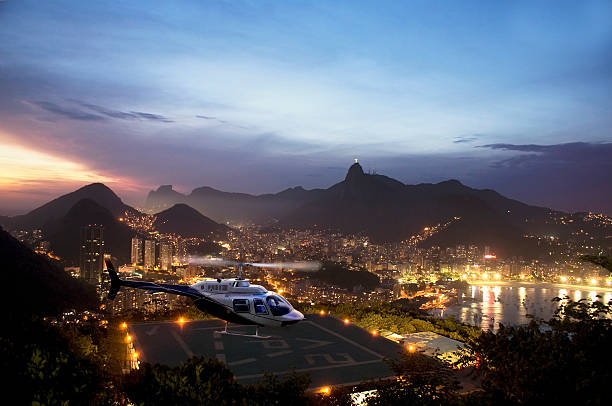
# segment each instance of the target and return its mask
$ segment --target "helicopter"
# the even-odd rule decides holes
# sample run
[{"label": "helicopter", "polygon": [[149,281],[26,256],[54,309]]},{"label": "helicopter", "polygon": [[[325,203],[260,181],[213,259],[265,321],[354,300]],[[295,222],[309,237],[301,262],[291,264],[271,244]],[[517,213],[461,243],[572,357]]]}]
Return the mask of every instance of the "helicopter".
[{"label": "helicopter", "polygon": [[[120,279],[111,261],[106,259],[106,265],[111,281],[110,289],[107,297],[111,300],[115,298],[121,287],[143,289],[150,293],[165,292],[185,296],[191,298],[197,308],[213,316],[225,321],[225,329],[217,333],[260,338],[270,338],[259,334],[259,327],[285,327],[299,322],[304,319],[304,314],[294,309],[290,303],[278,293],[266,290],[263,286],[251,284],[247,279],[242,278],[242,266],[249,266],[265,268],[291,268],[298,271],[316,271],[320,267],[320,263],[312,262],[280,263],[247,263],[218,259],[200,258],[190,262],[208,266],[237,266],[239,270],[237,278],[222,279],[220,278],[203,280],[192,285],[180,285],[128,280]],[[255,334],[241,334],[228,331],[229,323],[244,325],[255,325]]]}]

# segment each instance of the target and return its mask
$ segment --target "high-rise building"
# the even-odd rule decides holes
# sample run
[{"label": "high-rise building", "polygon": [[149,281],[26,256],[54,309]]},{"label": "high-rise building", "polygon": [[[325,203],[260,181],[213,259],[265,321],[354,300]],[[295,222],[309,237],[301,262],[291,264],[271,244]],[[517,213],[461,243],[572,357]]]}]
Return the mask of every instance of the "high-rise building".
[{"label": "high-rise building", "polygon": [[99,225],[89,225],[81,228],[80,243],[80,277],[90,283],[96,285],[101,282],[101,277],[104,265],[104,245],[103,226]]},{"label": "high-rise building", "polygon": [[163,270],[167,270],[171,267],[172,261],[172,246],[168,243],[161,243],[159,249],[159,258],[160,268]]},{"label": "high-rise building", "polygon": [[145,269],[150,269],[155,267],[155,241],[151,240],[145,240],[144,243],[144,265]]},{"label": "high-rise building", "polygon": [[131,264],[134,265],[141,265],[143,262],[143,240],[139,238],[135,237],[131,239]]}]

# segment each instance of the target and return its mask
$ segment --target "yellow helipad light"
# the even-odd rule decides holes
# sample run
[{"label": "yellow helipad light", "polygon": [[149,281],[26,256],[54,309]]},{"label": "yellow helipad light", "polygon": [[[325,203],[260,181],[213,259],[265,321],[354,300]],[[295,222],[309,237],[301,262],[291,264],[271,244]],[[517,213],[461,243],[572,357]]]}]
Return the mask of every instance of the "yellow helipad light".
[{"label": "yellow helipad light", "polygon": [[413,345],[409,345],[408,347],[408,351],[412,353],[413,352],[415,352],[415,347]]},{"label": "yellow helipad light", "polygon": [[126,338],[126,342],[129,342],[127,343],[131,342],[132,338],[130,335],[127,335]]},{"label": "yellow helipad light", "polygon": [[345,320],[344,318],[344,324],[347,325],[351,322],[350,321],[347,317]]},{"label": "yellow helipad light", "polygon": [[121,324],[121,328],[124,329],[128,328],[127,327],[127,323],[125,322],[124,322]]},{"label": "yellow helipad light", "polygon": [[378,335],[378,331],[376,330],[372,330],[371,333],[373,336],[377,336]]},{"label": "yellow helipad light", "polygon": [[182,317],[181,316],[178,320],[179,325],[180,324],[184,324],[185,323],[185,319]]},{"label": "yellow helipad light", "polygon": [[138,352],[134,352],[132,356],[133,356],[134,359],[137,359],[139,355]]},{"label": "yellow helipad light", "polygon": [[319,392],[320,393],[326,395],[330,393],[331,389],[329,386],[324,386],[326,387],[321,388]]},{"label": "yellow helipad light", "polygon": [[319,312],[321,316],[325,315],[325,311],[323,310],[322,310]]}]

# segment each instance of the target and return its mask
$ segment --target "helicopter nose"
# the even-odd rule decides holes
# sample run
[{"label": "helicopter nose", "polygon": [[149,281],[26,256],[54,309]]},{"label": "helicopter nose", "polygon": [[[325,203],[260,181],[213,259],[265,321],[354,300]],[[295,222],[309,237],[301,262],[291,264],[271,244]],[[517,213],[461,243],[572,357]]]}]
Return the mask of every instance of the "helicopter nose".
[{"label": "helicopter nose", "polygon": [[300,312],[294,309],[293,311],[292,311],[288,314],[284,316],[284,319],[281,324],[283,326],[294,324],[304,319],[304,315]]}]

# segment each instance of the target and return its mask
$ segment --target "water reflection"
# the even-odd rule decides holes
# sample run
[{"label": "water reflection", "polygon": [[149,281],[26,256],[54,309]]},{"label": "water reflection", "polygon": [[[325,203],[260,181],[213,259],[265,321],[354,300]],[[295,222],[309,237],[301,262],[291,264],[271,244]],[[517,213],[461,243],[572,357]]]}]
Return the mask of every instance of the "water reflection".
[{"label": "water reflection", "polygon": [[[500,323],[507,325],[514,325],[525,324],[529,322],[528,314],[540,318],[547,319],[551,318],[557,306],[557,302],[552,302],[553,297],[572,297],[576,301],[583,297],[582,291],[562,288],[558,289],[549,284],[545,289],[540,284],[515,286],[510,285],[494,286],[470,286],[464,295],[459,294],[459,305],[447,307],[444,313],[445,318],[451,315],[463,322],[478,326],[483,329],[497,331]],[[612,292],[604,292],[590,291],[587,296],[591,300],[596,300],[596,295],[601,295],[606,303],[612,300]]]}]

